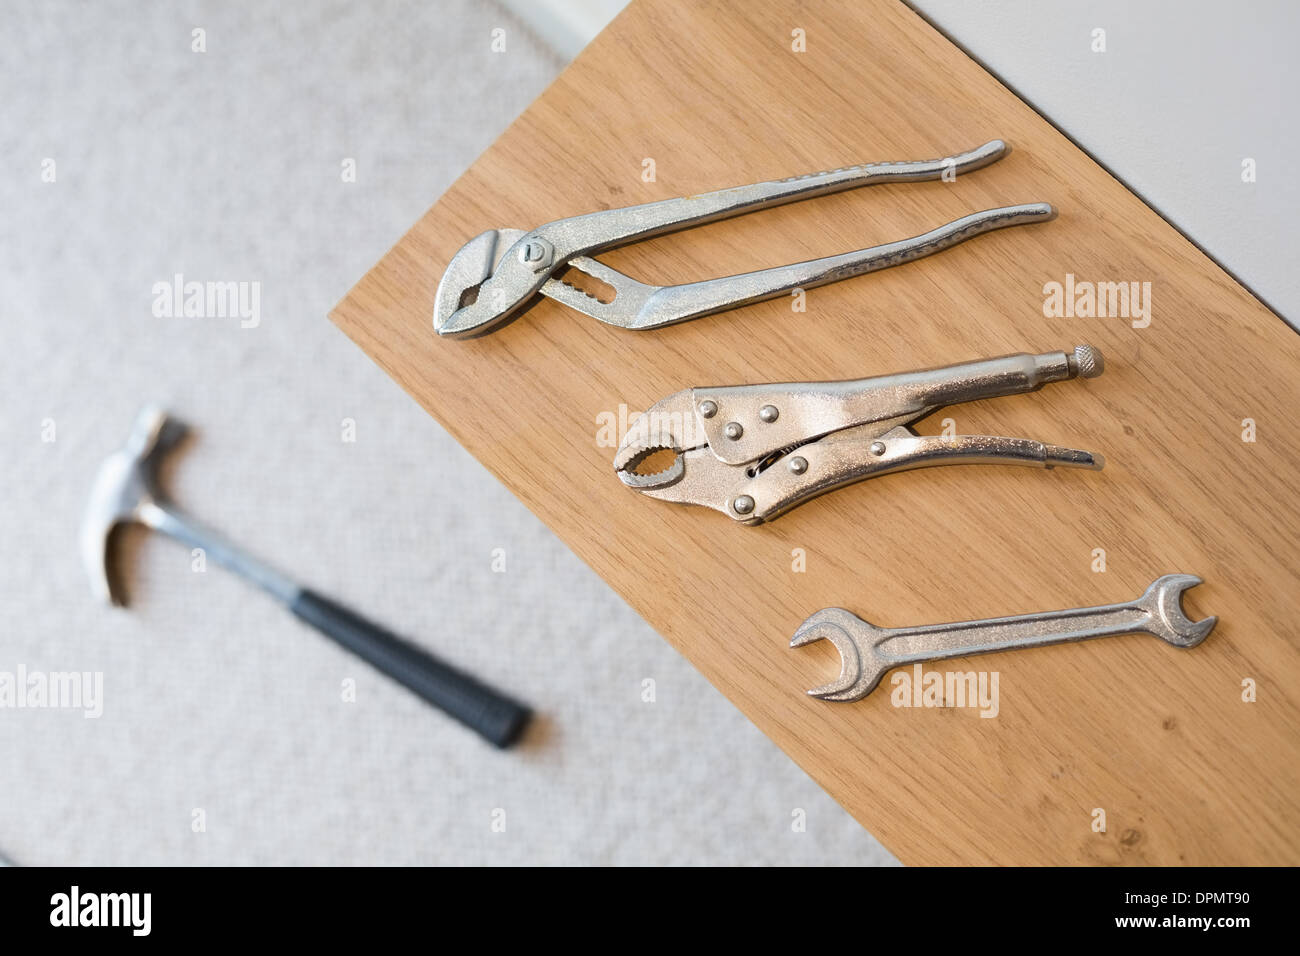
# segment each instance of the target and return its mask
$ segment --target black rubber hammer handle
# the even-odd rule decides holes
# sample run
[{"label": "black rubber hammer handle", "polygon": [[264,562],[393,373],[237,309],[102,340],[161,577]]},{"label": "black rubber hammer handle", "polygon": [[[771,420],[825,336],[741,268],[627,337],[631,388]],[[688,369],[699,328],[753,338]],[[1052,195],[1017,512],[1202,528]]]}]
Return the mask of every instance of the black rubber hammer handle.
[{"label": "black rubber hammer handle", "polygon": [[529,708],[320,594],[304,589],[288,604],[296,616],[465,725],[498,747],[508,747],[519,738],[531,714]]}]

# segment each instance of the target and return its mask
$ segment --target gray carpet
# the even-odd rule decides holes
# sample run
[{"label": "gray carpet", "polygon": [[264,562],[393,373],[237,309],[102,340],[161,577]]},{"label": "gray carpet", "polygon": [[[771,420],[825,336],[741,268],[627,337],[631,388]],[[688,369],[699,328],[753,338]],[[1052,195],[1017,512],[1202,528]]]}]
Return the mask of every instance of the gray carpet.
[{"label": "gray carpet", "polygon": [[[103,672],[102,717],[56,708],[0,708],[0,851],[21,864],[684,863],[891,863],[894,859],[770,743],[326,320],[327,310],[549,82],[563,63],[498,6],[472,2],[273,5],[246,1],[154,4],[7,3],[0,45],[7,83],[1,103],[0,248],[0,472],[5,490],[0,672]],[[496,753],[215,567],[198,574],[186,549],[139,532],[122,536],[130,609],[93,604],[77,557],[77,526],[92,474],[146,400],[163,402],[198,429],[167,478],[179,502],[281,567],[531,701],[544,716],[520,751]],[[179,274],[189,281],[259,282],[258,322],[156,315],[154,286]],[[488,48],[495,27],[506,29],[506,53]],[[345,680],[356,680],[356,702],[341,700]],[[194,28],[204,29],[205,53],[193,52]],[[356,182],[343,182],[344,160],[355,160]],[[505,573],[492,571],[494,550],[504,549]],[[655,702],[641,699],[645,679],[655,680]],[[345,418],[355,422],[355,442],[343,441]]]}]

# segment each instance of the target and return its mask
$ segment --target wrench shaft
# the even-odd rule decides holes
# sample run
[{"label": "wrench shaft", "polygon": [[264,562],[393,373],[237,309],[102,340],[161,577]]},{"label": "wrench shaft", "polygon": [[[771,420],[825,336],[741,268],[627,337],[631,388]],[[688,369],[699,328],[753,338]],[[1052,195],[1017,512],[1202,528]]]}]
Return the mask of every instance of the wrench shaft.
[{"label": "wrench shaft", "polygon": [[1006,650],[1072,642],[1149,630],[1149,611],[1132,604],[1123,604],[908,628],[886,629],[887,636],[876,644],[875,651],[881,657],[898,664],[915,663]]}]

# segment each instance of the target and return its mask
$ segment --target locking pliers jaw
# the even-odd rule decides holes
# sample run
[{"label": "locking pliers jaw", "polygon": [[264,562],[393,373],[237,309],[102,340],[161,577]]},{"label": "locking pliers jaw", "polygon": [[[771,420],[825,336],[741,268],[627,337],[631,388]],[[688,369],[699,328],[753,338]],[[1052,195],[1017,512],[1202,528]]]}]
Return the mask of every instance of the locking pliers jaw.
[{"label": "locking pliers jaw", "polygon": [[[747,525],[765,522],[820,494],[876,475],[943,464],[994,463],[1100,469],[1104,459],[1089,452],[1021,438],[993,436],[920,436],[907,427],[945,405],[1036,390],[1049,382],[1102,374],[1101,353],[1084,344],[1071,353],[1018,354],[935,369],[845,382],[797,383],[683,390],[656,404],[634,423],[616,455],[615,469],[623,483],[652,498],[714,508]],[[652,474],[644,467],[658,451],[673,453],[671,464]]]}]

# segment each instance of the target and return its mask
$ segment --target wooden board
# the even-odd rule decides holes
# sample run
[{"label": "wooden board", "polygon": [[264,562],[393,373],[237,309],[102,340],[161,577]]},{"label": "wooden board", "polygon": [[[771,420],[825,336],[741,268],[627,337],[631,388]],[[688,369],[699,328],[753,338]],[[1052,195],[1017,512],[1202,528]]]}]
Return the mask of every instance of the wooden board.
[{"label": "wooden board", "polygon": [[[891,2],[790,5],[773,0],[704,4],[638,0],[600,36],[340,303],[332,319],[803,768],[906,863],[1300,863],[1300,668],[1296,645],[1300,557],[1296,416],[1300,411],[1300,338],[1151,210],[907,7]],[[959,432],[1022,435],[1104,453],[1102,473],[984,466],[940,468],[875,479],[821,498],[764,527],[742,527],[716,512],[655,502],[625,489],[610,470],[614,448],[601,446],[600,416],[638,410],[684,386],[860,377],[1014,352],[1065,349],[1086,340],[1108,358],[1104,377],[945,410],[920,426],[935,433],[947,416]],[[810,291],[802,314],[785,298],[657,332],[625,333],[545,300],[507,328],[475,341],[437,340],[430,323],[440,273],[461,243],[490,226],[527,228],[564,216],[869,161],[942,156],[1001,136],[1015,147],[1007,160],[954,182],[879,186],[763,212],[617,250],[604,261],[647,282],[678,283],[827,255],[914,234],[981,207],[1048,200],[1062,211],[1056,222],[983,236],[925,261]],[[837,671],[829,644],[791,651],[786,642],[803,617],[826,605],[842,605],[883,626],[919,624],[1127,600],[1173,570],[1206,578],[1188,599],[1191,616],[1220,615],[1221,625],[1199,649],[1179,650],[1145,635],[951,662],[935,669],[999,673],[999,714],[986,720],[973,709],[893,707],[889,682],[858,704],[827,704],[802,694]],[[1045,317],[1044,283],[1078,280],[1151,282],[1151,319]],[[806,53],[791,51],[794,29],[806,30]],[[1243,441],[1243,419],[1254,420],[1258,440]]]}]

